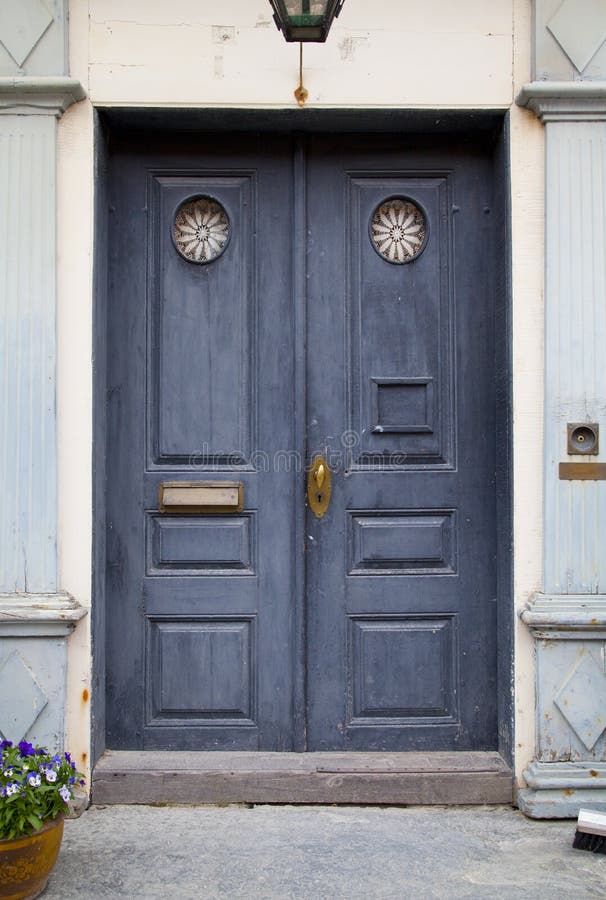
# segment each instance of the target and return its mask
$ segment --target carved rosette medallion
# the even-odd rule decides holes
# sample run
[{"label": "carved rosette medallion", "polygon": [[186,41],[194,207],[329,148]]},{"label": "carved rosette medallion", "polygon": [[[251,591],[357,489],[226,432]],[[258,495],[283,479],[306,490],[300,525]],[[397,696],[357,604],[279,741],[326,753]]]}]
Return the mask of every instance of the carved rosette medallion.
[{"label": "carved rosette medallion", "polygon": [[398,264],[409,263],[418,257],[425,247],[428,231],[425,216],[421,209],[409,199],[396,197],[383,201],[374,211],[370,224],[370,238],[376,252],[389,263]]},{"label": "carved rosette medallion", "polygon": [[222,205],[210,197],[204,196],[186,200],[181,204],[175,215],[173,225],[173,238],[176,249],[187,260],[194,263],[209,263],[220,257],[228,245],[231,234],[231,225],[226,211]]}]

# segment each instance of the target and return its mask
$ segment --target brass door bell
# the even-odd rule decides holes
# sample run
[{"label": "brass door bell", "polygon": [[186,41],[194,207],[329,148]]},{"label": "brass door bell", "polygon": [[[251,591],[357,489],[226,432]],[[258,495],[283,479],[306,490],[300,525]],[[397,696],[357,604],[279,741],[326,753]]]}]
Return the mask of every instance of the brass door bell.
[{"label": "brass door bell", "polygon": [[599,451],[599,425],[596,423],[567,423],[567,451],[568,455],[597,455]]}]

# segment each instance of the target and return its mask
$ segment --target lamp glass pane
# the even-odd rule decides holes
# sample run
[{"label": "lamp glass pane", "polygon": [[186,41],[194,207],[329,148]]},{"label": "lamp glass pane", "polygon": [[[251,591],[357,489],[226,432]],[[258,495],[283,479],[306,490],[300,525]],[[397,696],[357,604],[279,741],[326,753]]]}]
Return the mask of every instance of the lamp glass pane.
[{"label": "lamp glass pane", "polygon": [[292,24],[300,26],[307,25],[315,25],[320,24],[326,15],[328,0],[285,0],[285,7]]}]

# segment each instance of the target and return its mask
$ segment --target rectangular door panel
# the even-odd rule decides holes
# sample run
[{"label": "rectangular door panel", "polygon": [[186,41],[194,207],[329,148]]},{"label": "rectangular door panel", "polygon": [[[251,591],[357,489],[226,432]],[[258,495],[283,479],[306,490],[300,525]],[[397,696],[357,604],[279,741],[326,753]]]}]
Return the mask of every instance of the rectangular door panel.
[{"label": "rectangular door panel", "polygon": [[[224,171],[214,176],[150,175],[152,293],[150,379],[153,389],[151,459],[164,467],[172,463],[221,464],[243,464],[251,452],[251,426],[254,415],[250,374],[256,370],[253,323],[256,305],[254,224],[255,174],[230,176]],[[220,224],[219,239],[228,241],[227,252],[206,262],[182,256],[194,244],[191,254],[195,254],[196,230],[211,229]],[[203,220],[213,223],[219,215],[224,220],[209,226]]]},{"label": "rectangular door panel", "polygon": [[[353,461],[354,466],[454,466],[453,396],[452,301],[449,278],[449,223],[446,213],[449,191],[449,173],[427,177],[421,172],[414,177],[377,177],[369,173],[352,177],[346,174],[346,222],[350,221],[348,261],[344,271],[351,344],[348,348],[350,370],[347,385],[352,402],[348,429],[357,439]],[[397,260],[407,252],[418,254],[409,265]]]},{"label": "rectangular door panel", "polygon": [[350,682],[350,704],[347,720],[348,726],[407,725],[457,723],[458,711],[456,688],[456,616],[443,616],[431,617],[410,616],[388,617],[350,617],[348,673]]},{"label": "rectangular door panel", "polygon": [[222,575],[229,576],[254,574],[254,563],[255,553],[253,515],[203,516],[152,515],[147,518],[147,575],[173,574],[208,575]]},{"label": "rectangular door panel", "polygon": [[149,702],[148,725],[205,724],[255,724],[255,683],[252,675],[254,619],[225,618],[157,619],[150,617],[148,621],[148,694]]},{"label": "rectangular door panel", "polygon": [[350,543],[350,556],[349,575],[421,575],[456,574],[456,510],[401,510],[391,513],[387,510],[365,510],[358,513],[349,511]]}]

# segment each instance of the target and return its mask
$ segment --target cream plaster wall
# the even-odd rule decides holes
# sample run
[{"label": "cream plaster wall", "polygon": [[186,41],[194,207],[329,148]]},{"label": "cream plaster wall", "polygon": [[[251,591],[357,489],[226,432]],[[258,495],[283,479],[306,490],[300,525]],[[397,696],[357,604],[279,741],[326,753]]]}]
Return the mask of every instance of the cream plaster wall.
[{"label": "cream plaster wall", "polygon": [[[542,588],[543,500],[543,392],[544,387],[543,326],[544,240],[544,128],[534,114],[515,105],[511,106],[510,123],[511,132],[510,149],[512,234],[513,358],[514,538],[515,672],[515,768],[518,778],[534,754],[536,727],[534,641],[519,615],[531,595]],[[514,97],[530,78],[531,52],[531,5],[529,0],[514,0]]]},{"label": "cream plaster wall", "polygon": [[[89,610],[91,605],[92,533],[92,282],[94,172],[93,107],[85,100],[69,108],[59,122],[58,137],[57,237],[58,305],[57,399],[58,411],[58,475],[59,481],[58,536],[60,585]],[[82,619],[68,643],[67,743],[83,771],[88,769],[90,748],[91,640],[91,615]],[[70,73],[88,90],[88,3],[77,0],[70,7]]]},{"label": "cream plaster wall", "polygon": [[[279,40],[267,0],[225,0],[220,5],[187,0],[90,0],[90,95],[94,103],[104,104],[269,106],[294,104],[293,95],[298,72],[298,46]],[[305,80],[312,104],[354,106],[508,106],[511,100],[512,64],[512,0],[462,0],[428,0],[423,4],[400,0],[347,0],[326,44],[305,47]]]},{"label": "cream plaster wall", "polygon": [[[59,484],[60,567],[62,586],[88,607],[91,595],[92,491],[92,276],[94,165],[92,100],[93,105],[280,107],[293,105],[298,61],[296,45],[286,45],[271,21],[267,0],[226,0],[219,6],[187,0],[70,0],[70,74],[81,81],[90,98],[69,109],[59,123],[58,242],[59,300],[58,338]],[[309,106],[511,108],[511,186],[513,265],[514,528],[515,604],[517,612],[541,585],[542,500],[541,492],[543,365],[543,129],[534,115],[513,105],[514,95],[530,77],[530,0],[427,0],[422,5],[388,0],[348,0],[326,45],[305,47],[305,82],[310,92]],[[89,748],[90,682],[90,616],[69,640],[68,740],[85,765]],[[535,716],[533,644],[515,615],[516,770],[519,775],[534,753]]]}]

